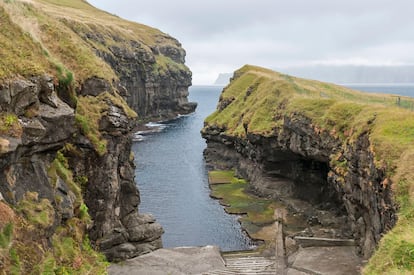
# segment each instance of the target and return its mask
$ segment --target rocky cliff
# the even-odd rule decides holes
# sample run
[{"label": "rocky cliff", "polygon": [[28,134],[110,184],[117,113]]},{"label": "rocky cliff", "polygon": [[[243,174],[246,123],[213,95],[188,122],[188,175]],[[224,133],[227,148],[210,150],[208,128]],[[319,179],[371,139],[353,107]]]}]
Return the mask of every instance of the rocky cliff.
[{"label": "rocky cliff", "polygon": [[[404,262],[410,257],[405,249],[413,245],[412,239],[406,235],[412,222],[412,205],[410,192],[412,184],[412,160],[407,164],[407,157],[413,154],[414,123],[410,110],[395,107],[395,99],[387,95],[368,95],[330,84],[295,78],[253,66],[246,66],[235,72],[230,84],[223,91],[216,112],[207,118],[202,133],[207,140],[206,160],[217,168],[235,168],[240,175],[249,179],[252,191],[263,196],[269,196],[287,203],[290,209],[307,213],[323,213],[327,210],[346,217],[345,224],[349,225],[343,233],[357,240],[360,254],[369,259],[379,245],[377,252],[371,260],[366,271],[375,274],[412,268]],[[308,222],[322,224],[332,222],[324,220],[323,215],[310,216]],[[309,203],[320,211],[310,212]],[[298,200],[306,201],[305,207]]]},{"label": "rocky cliff", "polygon": [[178,41],[173,38],[161,33],[156,34],[152,39],[156,39],[147,44],[121,36],[117,32],[111,31],[106,33],[98,32],[93,24],[75,24],[69,20],[63,22],[82,38],[95,52],[101,58],[114,70],[119,79],[117,83],[119,91],[126,100],[129,106],[144,120],[162,120],[174,118],[179,114],[185,114],[195,111],[196,103],[187,101],[188,88],[191,84],[191,73],[185,65],[185,52]]},{"label": "rocky cliff", "polygon": [[131,151],[131,134],[138,120],[171,118],[176,115],[193,111],[196,105],[187,101],[188,87],[191,83],[191,73],[184,64],[185,52],[176,40],[155,29],[125,20],[96,9],[83,0],[69,1],[38,0],[34,1],[0,1],[0,237],[0,273],[14,274],[41,273],[84,274],[92,272],[99,274],[105,273],[106,261],[94,248],[103,252],[109,260],[120,260],[136,256],[161,247],[162,229],[152,216],[137,212],[140,200],[134,179],[134,157]]}]

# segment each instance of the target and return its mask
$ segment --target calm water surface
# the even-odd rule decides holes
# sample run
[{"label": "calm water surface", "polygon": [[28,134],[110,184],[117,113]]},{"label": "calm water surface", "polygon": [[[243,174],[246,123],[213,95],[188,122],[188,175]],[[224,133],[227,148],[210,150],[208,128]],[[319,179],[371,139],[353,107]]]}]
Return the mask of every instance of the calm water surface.
[{"label": "calm water surface", "polygon": [[152,213],[164,228],[163,242],[164,247],[189,246],[218,245],[223,251],[248,249],[251,245],[250,241],[241,229],[236,216],[225,213],[222,206],[217,201],[210,198],[206,168],[202,153],[206,145],[200,134],[204,119],[215,110],[222,87],[212,86],[195,86],[190,89],[190,101],[195,101],[199,103],[196,113],[162,124],[165,128],[159,132],[145,135],[142,141],[134,143],[133,148],[137,164],[136,177],[141,196],[140,213]]},{"label": "calm water surface", "polygon": [[[226,214],[217,201],[210,198],[206,169],[202,153],[206,145],[200,134],[204,119],[215,110],[222,87],[212,86],[195,86],[190,89],[190,100],[199,103],[196,113],[165,123],[160,124],[162,131],[145,135],[142,141],[134,143],[133,148],[137,162],[136,177],[141,195],[140,211],[144,213],[152,213],[165,229],[163,237],[164,247],[187,246],[218,245],[223,251],[247,249],[251,247],[251,243],[241,229],[236,216]],[[391,93],[414,97],[414,85],[376,85],[346,84],[345,86],[362,91],[373,92]]]}]

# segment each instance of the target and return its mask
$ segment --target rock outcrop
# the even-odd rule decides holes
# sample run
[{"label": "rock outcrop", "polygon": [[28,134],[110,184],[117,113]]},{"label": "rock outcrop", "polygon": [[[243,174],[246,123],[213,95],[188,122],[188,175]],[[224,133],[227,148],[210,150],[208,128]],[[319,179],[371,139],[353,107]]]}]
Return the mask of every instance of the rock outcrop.
[{"label": "rock outcrop", "polygon": [[[364,95],[334,85],[298,79],[253,66],[246,66],[235,73],[231,83],[223,90],[217,111],[207,118],[202,134],[207,141],[206,160],[217,169],[235,168],[237,173],[250,181],[252,191],[260,195],[284,201],[293,210],[301,211],[297,200],[303,200],[319,209],[332,211],[340,215],[345,215],[349,237],[353,237],[360,248],[359,252],[366,258],[371,257],[384,234],[397,224],[397,207],[391,183],[399,180],[392,177],[395,166],[399,165],[398,159],[404,150],[392,152],[394,159],[383,152],[390,147],[377,132],[391,120],[395,123],[399,119],[391,118],[390,113],[405,112],[404,110],[395,111],[394,107],[372,106],[366,102],[375,100],[376,96]],[[310,223],[325,223],[321,217],[309,218]],[[359,98],[352,101],[348,98]]]},{"label": "rock outcrop", "polygon": [[62,3],[43,1],[16,1],[0,2],[1,43],[0,74],[0,198],[0,272],[34,273],[105,273],[106,261],[91,246],[102,252],[112,262],[137,256],[162,247],[161,236],[164,231],[151,215],[139,213],[140,196],[134,178],[134,158],[131,152],[132,132],[136,127],[137,120],[168,119],[177,115],[194,111],[196,104],[187,102],[188,88],[191,83],[191,73],[184,63],[185,52],[177,40],[153,28],[124,20],[94,8],[85,1],[79,0]]},{"label": "rock outcrop", "polygon": [[[75,24],[71,21],[65,19],[64,23],[75,32],[94,49],[95,53],[113,69],[119,79],[116,84],[118,89],[129,105],[140,117],[146,120],[165,120],[173,118],[180,114],[187,114],[195,111],[197,104],[193,102],[188,102],[188,88],[191,84],[192,75],[190,70],[184,65],[186,52],[177,40],[167,35],[160,33],[155,35],[156,41],[149,44],[139,42],[112,32],[98,33],[91,23]],[[85,83],[86,86],[98,83]],[[116,41],[112,45],[107,41]]]},{"label": "rock outcrop", "polygon": [[[127,91],[124,96],[129,105],[136,111],[139,116],[148,119],[163,120],[175,117],[179,114],[187,114],[194,111],[197,104],[193,102],[188,102],[188,88],[191,84],[191,72],[184,65],[185,52],[177,41],[171,39],[173,45],[162,47],[153,47],[150,52],[138,44],[131,44],[131,51],[127,48],[111,47],[109,53],[97,52],[117,73],[120,79],[120,83]],[[157,60],[163,59],[164,64],[159,64]]]},{"label": "rock outcrop", "polygon": [[[296,213],[305,212],[310,223],[316,223],[327,226],[331,225],[332,220],[325,221],[309,208],[304,209],[301,204],[293,203],[292,198],[300,199],[310,203],[319,209],[332,211],[338,215],[347,215],[347,220],[343,225],[349,224],[339,232],[344,237],[355,238],[359,244],[362,254],[367,258],[371,256],[383,233],[389,230],[396,222],[396,207],[393,201],[391,189],[381,184],[386,178],[384,170],[375,167],[373,156],[369,149],[370,145],[367,136],[361,136],[354,146],[349,145],[342,147],[340,141],[326,133],[321,135],[313,128],[308,118],[300,116],[285,118],[282,127],[277,136],[267,137],[252,134],[243,139],[228,136],[215,128],[206,127],[203,131],[203,136],[207,141],[207,148],[205,154],[207,162],[220,169],[227,169],[236,168],[239,175],[249,180],[253,192],[259,195],[285,201]],[[343,168],[348,171],[343,174],[330,164],[333,157],[339,154],[348,165]]]}]

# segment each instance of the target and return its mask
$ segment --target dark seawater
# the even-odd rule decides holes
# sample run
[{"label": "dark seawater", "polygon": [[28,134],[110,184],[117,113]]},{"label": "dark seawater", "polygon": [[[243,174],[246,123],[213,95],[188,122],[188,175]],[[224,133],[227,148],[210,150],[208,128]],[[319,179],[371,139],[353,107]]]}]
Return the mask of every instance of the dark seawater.
[{"label": "dark seawater", "polygon": [[190,89],[190,101],[195,101],[199,104],[195,113],[161,124],[160,132],[148,134],[143,134],[143,140],[133,144],[133,151],[135,155],[137,167],[136,172],[136,178],[141,195],[140,213],[152,213],[164,228],[163,243],[164,247],[189,246],[218,245],[223,251],[247,249],[251,247],[251,242],[241,229],[236,216],[225,213],[218,201],[210,198],[206,168],[202,153],[206,145],[200,134],[204,119],[215,110],[222,87],[214,86],[195,86]]}]

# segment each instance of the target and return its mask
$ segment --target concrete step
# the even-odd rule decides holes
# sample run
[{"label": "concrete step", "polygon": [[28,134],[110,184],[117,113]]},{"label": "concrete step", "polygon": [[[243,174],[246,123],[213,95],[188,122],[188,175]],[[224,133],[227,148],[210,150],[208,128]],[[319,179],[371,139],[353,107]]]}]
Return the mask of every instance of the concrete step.
[{"label": "concrete step", "polygon": [[210,275],[235,275],[233,274],[242,275],[272,275],[276,274],[275,259],[273,258],[268,258],[260,256],[257,256],[257,254],[249,253],[244,254],[242,253],[237,253],[233,254],[227,254],[223,255],[225,262],[225,269],[211,271],[203,274]]}]

